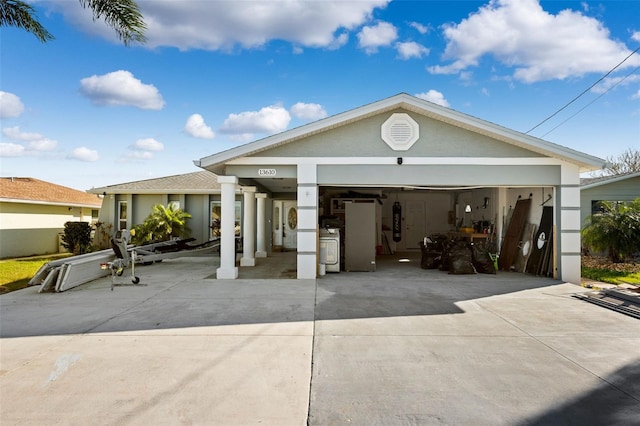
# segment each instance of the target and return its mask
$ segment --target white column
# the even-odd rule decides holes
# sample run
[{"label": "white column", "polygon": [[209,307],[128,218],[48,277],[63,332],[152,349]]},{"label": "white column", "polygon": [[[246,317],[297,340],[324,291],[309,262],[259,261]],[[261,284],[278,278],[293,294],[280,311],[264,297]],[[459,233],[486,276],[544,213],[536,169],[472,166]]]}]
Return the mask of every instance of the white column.
[{"label": "white column", "polygon": [[317,209],[318,201],[317,174],[317,164],[298,164],[297,173],[298,182],[297,195],[298,216],[297,261],[297,279],[315,279],[317,275],[318,261],[318,255],[317,251],[318,243],[318,213]]},{"label": "white column", "polygon": [[256,258],[260,258],[267,257],[266,244],[266,198],[267,194],[263,193],[256,193],[255,195],[257,203],[257,217],[256,230],[257,244],[255,256]]},{"label": "white column", "polygon": [[244,215],[242,233],[243,237],[243,255],[240,261],[240,266],[255,266],[255,235],[256,213],[256,200],[255,195],[256,187],[243,187],[243,213]]},{"label": "white column", "polygon": [[561,167],[561,185],[556,191],[555,202],[558,210],[555,215],[555,224],[557,231],[554,235],[558,256],[559,278],[566,282],[574,283],[579,285],[581,281],[581,244],[580,231],[581,227],[580,210],[580,183],[578,166],[563,163]]},{"label": "white column", "polygon": [[236,267],[235,240],[235,196],[238,179],[236,176],[218,176],[218,182],[221,186],[221,220],[220,230],[221,234],[220,257],[220,266],[216,272],[217,279],[236,279],[238,276],[238,268]]}]

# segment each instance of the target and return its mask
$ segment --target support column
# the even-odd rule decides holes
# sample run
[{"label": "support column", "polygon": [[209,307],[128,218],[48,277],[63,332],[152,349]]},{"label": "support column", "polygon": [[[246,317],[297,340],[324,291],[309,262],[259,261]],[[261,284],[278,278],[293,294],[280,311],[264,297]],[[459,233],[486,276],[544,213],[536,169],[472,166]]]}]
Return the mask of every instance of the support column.
[{"label": "support column", "polygon": [[238,179],[236,176],[218,176],[218,182],[221,186],[221,220],[220,229],[221,234],[220,257],[220,266],[216,271],[216,275],[218,279],[236,279],[238,276],[238,269],[236,265],[235,240],[235,196]]},{"label": "support column", "polygon": [[256,193],[255,195],[257,203],[257,217],[256,230],[257,244],[255,256],[257,258],[262,258],[267,257],[266,244],[266,200],[267,194],[263,193]]},{"label": "support column", "polygon": [[297,279],[313,279],[317,278],[318,258],[317,248],[318,246],[318,213],[317,209],[318,203],[317,170],[317,164],[298,164],[297,169],[298,184],[297,195],[298,217],[297,262]]},{"label": "support column", "polygon": [[256,187],[243,187],[243,225],[242,229],[243,241],[243,255],[240,261],[240,266],[255,266],[255,236],[256,214],[256,199],[255,195]]},{"label": "support column", "polygon": [[581,227],[580,208],[580,186],[578,166],[563,164],[561,168],[561,187],[556,188],[555,195],[556,210],[555,215],[555,225],[557,232],[554,233],[555,245],[558,255],[558,277],[564,281],[580,285],[581,279],[581,244],[580,231]]}]

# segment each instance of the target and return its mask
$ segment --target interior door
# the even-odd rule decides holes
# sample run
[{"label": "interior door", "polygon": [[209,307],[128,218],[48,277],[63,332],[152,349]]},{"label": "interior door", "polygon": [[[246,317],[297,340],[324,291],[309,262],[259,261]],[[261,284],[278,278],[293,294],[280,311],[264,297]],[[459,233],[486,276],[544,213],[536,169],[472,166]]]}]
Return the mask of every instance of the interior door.
[{"label": "interior door", "polygon": [[425,204],[424,200],[410,200],[406,202],[406,207],[407,211],[404,215],[405,219],[405,237],[403,237],[404,247],[406,249],[419,249],[419,243],[426,235]]},{"label": "interior door", "polygon": [[283,247],[287,250],[293,250],[297,249],[297,221],[298,217],[297,212],[297,201],[284,201],[282,210],[283,214],[282,220],[283,224]]}]

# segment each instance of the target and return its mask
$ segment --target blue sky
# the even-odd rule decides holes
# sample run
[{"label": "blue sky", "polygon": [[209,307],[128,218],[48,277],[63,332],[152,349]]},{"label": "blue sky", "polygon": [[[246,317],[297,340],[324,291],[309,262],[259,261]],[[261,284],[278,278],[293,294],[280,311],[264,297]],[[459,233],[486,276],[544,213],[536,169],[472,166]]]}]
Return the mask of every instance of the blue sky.
[{"label": "blue sky", "polygon": [[[28,1],[35,6],[41,23],[57,38],[44,44],[27,32],[3,26],[0,30],[0,156],[2,176],[32,177],[82,190],[112,184],[196,171],[193,160],[400,93],[409,93],[517,131],[527,132],[585,90],[640,47],[640,1],[540,1],[530,0],[446,1],[362,0],[352,1],[138,0],[148,27],[146,44],[127,47],[117,40],[112,29],[93,19],[77,0]],[[640,52],[636,52],[603,80],[567,108],[529,134],[603,158],[640,148]]]}]

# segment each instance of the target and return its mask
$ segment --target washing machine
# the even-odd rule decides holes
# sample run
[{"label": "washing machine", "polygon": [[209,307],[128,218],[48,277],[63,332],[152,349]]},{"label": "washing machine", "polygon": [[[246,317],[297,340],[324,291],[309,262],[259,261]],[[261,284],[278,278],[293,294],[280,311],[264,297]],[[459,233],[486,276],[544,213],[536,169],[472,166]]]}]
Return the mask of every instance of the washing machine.
[{"label": "washing machine", "polygon": [[340,232],[339,228],[322,228],[320,231],[319,241],[320,253],[320,263],[325,265],[327,272],[340,272]]}]

